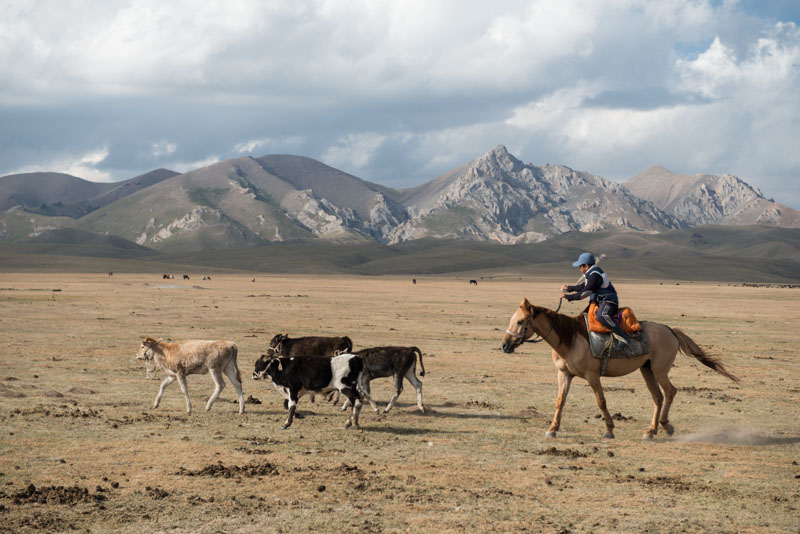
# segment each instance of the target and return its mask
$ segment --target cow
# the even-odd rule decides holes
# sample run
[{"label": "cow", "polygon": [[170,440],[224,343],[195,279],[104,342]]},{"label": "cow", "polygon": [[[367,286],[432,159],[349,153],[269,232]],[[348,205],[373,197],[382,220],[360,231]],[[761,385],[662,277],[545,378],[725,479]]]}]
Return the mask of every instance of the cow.
[{"label": "cow", "polygon": [[184,274],[183,277],[184,280],[188,280],[190,279],[189,275]]},{"label": "cow", "polygon": [[[339,354],[351,352],[353,347],[352,342],[348,336],[338,337],[310,336],[291,339],[287,334],[278,334],[273,337],[268,346],[267,353],[270,356],[297,357],[331,357]],[[335,404],[339,401],[338,390],[331,393]],[[311,401],[314,402],[314,395],[311,395]]]},{"label": "cow", "polygon": [[413,279],[412,280],[413,285],[416,285],[417,282],[415,278]]},{"label": "cow", "polygon": [[263,355],[256,361],[252,379],[259,380],[269,377],[276,389],[288,392],[288,416],[281,429],[288,429],[292,424],[299,398],[306,393],[327,393],[333,391],[339,391],[347,397],[353,407],[351,414],[344,427],[359,429],[359,416],[362,404],[362,395],[359,384],[363,367],[361,358],[352,354],[345,354],[341,356],[317,358],[288,358]]},{"label": "cow", "polygon": [[338,337],[311,336],[295,338],[289,338],[288,334],[277,334],[272,339],[267,350],[268,354],[274,356],[292,357],[315,356],[319,357],[326,356],[334,356],[340,353],[347,353],[351,352],[353,347],[351,339],[348,336]]},{"label": "cow", "polygon": [[186,376],[192,374],[204,374],[209,372],[215,384],[215,389],[205,406],[208,412],[224,387],[223,373],[227,375],[237,394],[240,415],[245,409],[241,377],[237,364],[238,349],[235,343],[227,341],[188,340],[170,343],[147,337],[141,344],[136,359],[155,360],[156,364],[168,375],[162,383],[153,405],[153,409],[158,407],[166,387],[177,379],[180,385],[186,401],[187,413],[191,414],[192,409],[187,387]]},{"label": "cow", "polygon": [[108,272],[108,276],[111,277],[113,276],[113,272]]},{"label": "cow", "polygon": [[472,279],[468,281],[470,285],[476,285],[477,287],[478,283],[477,280]]},{"label": "cow", "polygon": [[163,274],[162,278],[165,279],[174,279],[174,275],[170,274]]},{"label": "cow", "polygon": [[[370,396],[370,381],[376,378],[393,376],[395,393],[385,408],[383,413],[388,413],[403,390],[403,378],[407,379],[417,391],[417,406],[424,415],[425,411],[422,401],[422,384],[416,375],[416,361],[418,355],[421,368],[420,376],[426,376],[420,348],[415,347],[384,346],[364,349],[353,352],[363,360],[364,366],[361,382],[362,389],[375,412],[379,413],[379,409]],[[342,411],[346,409],[349,401],[347,399],[342,407]]]}]

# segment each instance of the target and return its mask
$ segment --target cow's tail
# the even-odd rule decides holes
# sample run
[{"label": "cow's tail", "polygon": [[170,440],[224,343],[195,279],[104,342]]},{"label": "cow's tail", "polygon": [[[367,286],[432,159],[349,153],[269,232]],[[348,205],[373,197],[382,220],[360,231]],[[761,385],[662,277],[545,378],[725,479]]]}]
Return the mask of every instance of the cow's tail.
[{"label": "cow's tail", "polygon": [[357,372],[355,383],[355,388],[357,392],[362,398],[366,398],[368,400],[372,400],[363,383],[363,377],[364,363],[362,357],[354,355],[350,360],[351,369]]},{"label": "cow's tail", "polygon": [[234,343],[231,348],[232,355],[232,359],[236,372],[236,376],[237,380],[241,385],[242,380],[240,372],[237,361],[238,352],[238,348]]},{"label": "cow's tail", "polygon": [[708,354],[700,347],[687,335],[677,328],[669,328],[679,342],[679,348],[685,355],[694,357],[701,363],[735,382],[739,382],[739,378],[727,371],[717,357]]},{"label": "cow's tail", "polygon": [[410,348],[416,353],[419,360],[420,366],[421,367],[420,376],[425,376],[425,371],[422,356],[422,351],[418,348],[414,346]]}]

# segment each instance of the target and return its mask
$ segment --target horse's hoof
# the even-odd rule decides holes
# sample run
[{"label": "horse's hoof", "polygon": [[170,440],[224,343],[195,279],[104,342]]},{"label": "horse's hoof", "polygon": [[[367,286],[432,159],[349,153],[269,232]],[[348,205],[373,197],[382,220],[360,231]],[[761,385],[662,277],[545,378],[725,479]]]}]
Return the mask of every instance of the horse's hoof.
[{"label": "horse's hoof", "polygon": [[646,440],[653,440],[654,438],[654,434],[650,432],[648,432],[643,435],[643,439]]},{"label": "horse's hoof", "polygon": [[606,432],[603,436],[604,438],[609,439],[614,439],[615,437],[613,433],[611,432]]},{"label": "horse's hoof", "polygon": [[667,435],[672,436],[674,433],[674,429],[673,425],[669,424],[662,425],[662,426]]},{"label": "horse's hoof", "polygon": [[556,432],[554,431],[547,431],[545,434],[545,438],[555,438],[556,436]]}]

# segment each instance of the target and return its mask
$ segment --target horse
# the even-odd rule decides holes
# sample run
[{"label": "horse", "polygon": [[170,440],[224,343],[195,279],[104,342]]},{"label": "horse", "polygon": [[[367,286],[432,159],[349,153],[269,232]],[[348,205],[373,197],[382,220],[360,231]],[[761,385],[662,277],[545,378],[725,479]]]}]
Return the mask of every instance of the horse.
[{"label": "horse", "polygon": [[[587,380],[594,393],[606,425],[605,438],[614,439],[614,424],[607,407],[600,379],[602,358],[593,357],[589,344],[585,322],[582,316],[567,316],[543,307],[535,306],[524,297],[518,309],[514,312],[502,340],[501,349],[509,354],[535,334],[540,337],[532,342],[545,341],[552,349],[552,359],[557,370],[558,392],[553,420],[544,437],[554,438],[560,427],[562,412],[572,380],[576,376]],[[632,358],[608,358],[605,375],[611,377],[624,376],[638,369],[641,373],[654,401],[653,419],[643,438],[652,440],[657,433],[659,423],[668,435],[674,434],[674,427],[669,422],[669,411],[677,390],[667,377],[679,351],[735,382],[740,380],[727,371],[718,358],[707,353],[679,329],[649,321],[640,322],[650,342],[650,353]]]}]

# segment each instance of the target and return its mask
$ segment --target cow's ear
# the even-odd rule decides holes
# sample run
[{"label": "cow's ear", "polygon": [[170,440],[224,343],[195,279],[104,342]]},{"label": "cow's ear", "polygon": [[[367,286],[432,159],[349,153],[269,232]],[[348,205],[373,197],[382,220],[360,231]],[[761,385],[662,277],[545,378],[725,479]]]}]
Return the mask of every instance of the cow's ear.
[{"label": "cow's ear", "polygon": [[156,340],[150,337],[149,337],[144,340],[143,344],[148,345],[146,346],[151,346],[157,342]]}]

